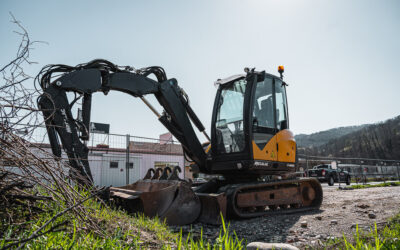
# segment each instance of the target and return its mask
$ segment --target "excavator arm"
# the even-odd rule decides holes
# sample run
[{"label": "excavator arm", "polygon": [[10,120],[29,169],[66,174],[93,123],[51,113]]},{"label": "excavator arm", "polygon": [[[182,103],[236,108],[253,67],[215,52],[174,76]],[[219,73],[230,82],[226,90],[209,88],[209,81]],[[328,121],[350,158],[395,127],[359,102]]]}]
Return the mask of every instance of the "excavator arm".
[{"label": "excavator arm", "polygon": [[[60,139],[75,173],[85,178],[88,183],[93,182],[88,162],[88,149],[84,142],[89,140],[89,127],[91,111],[92,94],[96,92],[102,92],[106,94],[111,90],[120,91],[142,99],[157,116],[159,120],[175,137],[181,144],[186,155],[195,162],[201,172],[209,173],[206,162],[207,156],[193,128],[192,123],[208,138],[203,125],[190,106],[188,98],[184,91],[179,86],[176,79],[167,79],[165,72],[161,67],[151,67],[135,70],[130,67],[120,67],[105,60],[95,60],[88,63],[78,65],[74,67],[63,65],[51,65],[44,68],[38,76],[43,92],[37,101],[44,116],[52,151],[57,156],[61,157],[61,148],[58,138]],[[164,109],[161,115],[152,106],[143,96],[153,94]],[[71,110],[72,106],[82,97],[82,119],[74,119]],[[70,104],[66,92],[71,92],[75,94],[75,98]],[[157,80],[153,80],[149,75],[154,75]]]}]

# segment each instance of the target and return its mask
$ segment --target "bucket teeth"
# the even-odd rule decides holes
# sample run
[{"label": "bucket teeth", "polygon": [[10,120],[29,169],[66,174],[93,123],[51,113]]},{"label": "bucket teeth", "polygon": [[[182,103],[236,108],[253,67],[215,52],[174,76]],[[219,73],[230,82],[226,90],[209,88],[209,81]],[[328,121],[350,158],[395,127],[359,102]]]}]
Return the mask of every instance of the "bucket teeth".
[{"label": "bucket teeth", "polygon": [[161,168],[156,168],[155,173],[151,179],[152,180],[158,180],[160,178],[161,174],[163,171],[163,169]]},{"label": "bucket teeth", "polygon": [[173,169],[171,174],[169,175],[168,180],[182,180],[179,177],[178,172],[181,173],[181,168],[179,166],[175,166]]},{"label": "bucket teeth", "polygon": [[151,177],[154,176],[155,172],[156,171],[152,168],[151,168],[149,169],[148,170],[144,178],[142,179],[144,180],[153,178]]},{"label": "bucket teeth", "polygon": [[172,172],[171,168],[167,166],[167,167],[164,168],[162,173],[160,177],[159,176],[159,180],[166,180],[171,173]]}]

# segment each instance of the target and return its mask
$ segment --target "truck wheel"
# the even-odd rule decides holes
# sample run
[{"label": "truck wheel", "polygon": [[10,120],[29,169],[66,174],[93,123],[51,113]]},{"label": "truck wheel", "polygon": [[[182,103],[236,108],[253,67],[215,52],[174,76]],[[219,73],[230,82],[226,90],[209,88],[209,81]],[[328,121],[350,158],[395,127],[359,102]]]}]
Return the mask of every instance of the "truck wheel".
[{"label": "truck wheel", "polygon": [[334,184],[334,180],[333,176],[330,176],[328,181],[328,185],[331,186],[335,185]]},{"label": "truck wheel", "polygon": [[351,178],[349,175],[346,180],[346,185],[350,185],[351,183]]}]

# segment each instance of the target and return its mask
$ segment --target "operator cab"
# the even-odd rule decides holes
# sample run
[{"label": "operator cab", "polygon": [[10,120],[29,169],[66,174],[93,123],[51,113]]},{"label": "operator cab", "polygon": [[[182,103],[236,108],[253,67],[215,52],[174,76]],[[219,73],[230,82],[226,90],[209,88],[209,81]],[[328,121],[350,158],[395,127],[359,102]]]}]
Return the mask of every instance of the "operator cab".
[{"label": "operator cab", "polygon": [[[286,163],[295,163],[295,145],[292,133],[288,130],[289,126],[286,93],[286,85],[281,78],[262,72],[251,71],[244,75],[238,75],[222,80],[216,82],[219,86],[217,93],[213,112],[211,154],[213,161],[212,171],[220,173],[225,173],[236,170],[257,169],[255,172],[276,171],[278,170],[287,171]],[[292,143],[285,143],[283,149],[284,153],[294,157],[278,159],[280,155],[278,141],[283,134],[284,140],[292,141]],[[288,153],[288,147],[294,149]]]}]

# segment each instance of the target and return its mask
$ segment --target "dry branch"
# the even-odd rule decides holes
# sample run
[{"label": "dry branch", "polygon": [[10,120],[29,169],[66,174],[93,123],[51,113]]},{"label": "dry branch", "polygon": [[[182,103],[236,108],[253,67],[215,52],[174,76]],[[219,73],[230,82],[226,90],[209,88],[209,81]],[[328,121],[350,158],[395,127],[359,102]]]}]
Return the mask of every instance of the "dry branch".
[{"label": "dry branch", "polygon": [[[15,24],[18,29],[15,33],[22,37],[15,58],[5,65],[0,67],[0,238],[12,243],[4,245],[5,248],[16,247],[22,248],[28,242],[47,233],[55,231],[68,224],[67,221],[53,225],[58,217],[68,214],[78,220],[86,227],[79,230],[89,230],[101,235],[102,231],[88,209],[84,207],[84,202],[96,196],[101,190],[93,188],[88,195],[83,195],[82,189],[77,182],[70,179],[72,170],[66,161],[57,157],[30,141],[32,133],[44,122],[37,108],[36,100],[40,93],[33,87],[32,78],[24,72],[24,68],[34,63],[29,58],[32,47],[36,42],[31,41],[28,33],[17,19],[11,14],[11,22]],[[46,222],[38,229],[28,237],[22,239],[18,238],[20,231],[15,231],[13,235],[3,236],[7,228],[20,227],[25,230],[30,224],[22,220],[34,217],[39,213],[51,213],[55,203],[61,211]],[[74,176],[79,176],[79,173],[73,173]],[[43,232],[47,227],[51,228]]]}]

